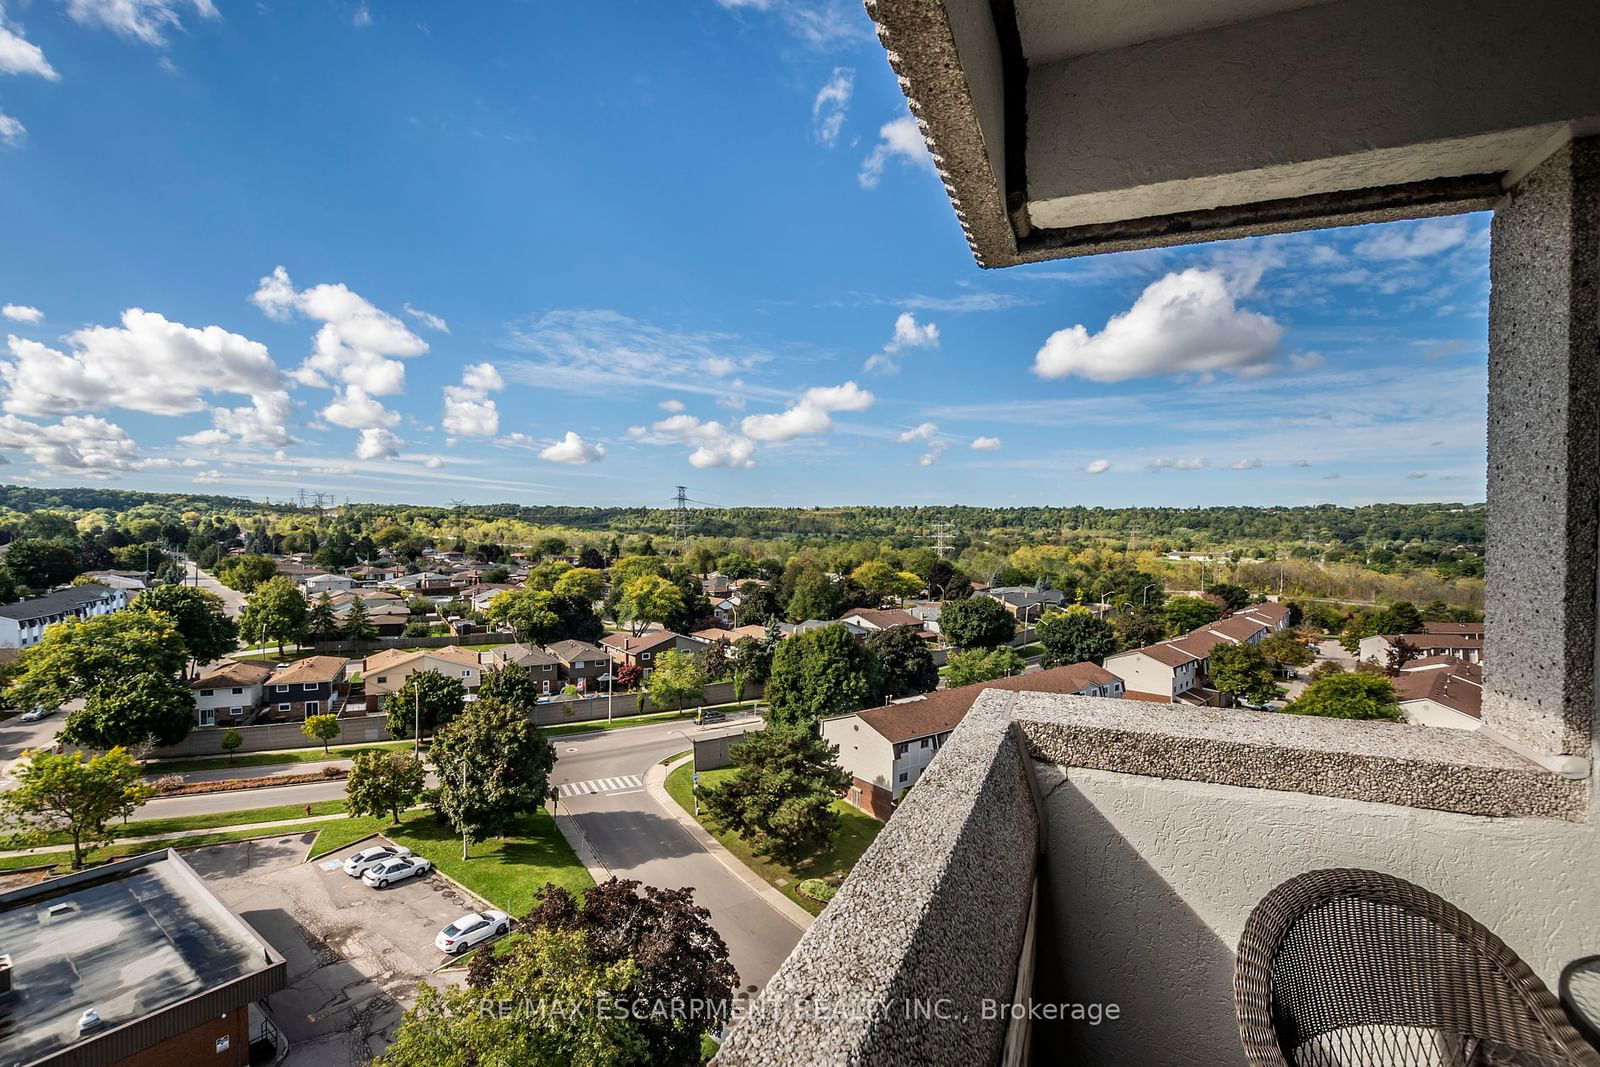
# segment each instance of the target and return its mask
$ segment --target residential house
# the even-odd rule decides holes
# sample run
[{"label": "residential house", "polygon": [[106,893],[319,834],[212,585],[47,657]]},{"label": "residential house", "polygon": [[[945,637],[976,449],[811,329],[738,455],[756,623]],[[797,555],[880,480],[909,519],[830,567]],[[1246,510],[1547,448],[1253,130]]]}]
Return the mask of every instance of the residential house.
[{"label": "residential house", "polygon": [[1445,636],[1483,640],[1485,633],[1485,623],[1425,622],[1423,628],[1424,632],[1433,636]]},{"label": "residential house", "polygon": [[693,654],[705,647],[706,643],[698,639],[666,630],[656,630],[636,637],[628,634],[615,633],[606,635],[600,642],[608,651],[613,661],[619,666],[633,665],[641,669],[647,679],[657,662],[667,651],[675,649]]},{"label": "residential house", "polygon": [[1206,624],[1181,637],[1107,657],[1105,667],[1126,681],[1129,698],[1164,703],[1182,703],[1221,706],[1226,702],[1220,694],[1206,686],[1211,652],[1221,644],[1257,644],[1272,633],[1270,623],[1241,614]]},{"label": "residential house", "polygon": [[195,678],[189,683],[195,700],[197,726],[239,725],[262,704],[265,697],[264,686],[273,669],[264,664],[240,661],[227,661]]},{"label": "residential house", "polygon": [[511,644],[480,653],[480,660],[487,667],[509,667],[521,670],[529,676],[540,695],[552,695],[562,690],[561,661],[553,654],[539,647],[520,644]]},{"label": "residential house", "polygon": [[519,588],[509,583],[478,583],[465,587],[458,597],[476,612],[483,612],[487,610],[491,602],[502,593]]},{"label": "residential house", "polygon": [[885,821],[904,792],[912,786],[981,693],[992,688],[1018,692],[1066,693],[1121,699],[1124,691],[1122,679],[1092,663],[1085,662],[916,696],[871,709],[825,719],[819,724],[823,740],[839,747],[838,764],[853,776],[847,795],[850,804]]},{"label": "residential house", "polygon": [[940,623],[943,601],[924,601],[911,604],[907,610],[918,619],[922,629],[933,634],[941,634]]},{"label": "residential house", "polygon": [[732,627],[737,625],[738,610],[744,599],[737,592],[718,598],[711,598],[713,615],[723,627]]},{"label": "residential house", "polygon": [[714,601],[720,598],[725,598],[734,592],[739,583],[735,580],[719,573],[713,572],[702,577],[701,584],[703,593],[710,599]]},{"label": "residential house", "polygon": [[39,596],[0,606],[0,648],[28,648],[37,645],[49,629],[58,623],[69,620],[75,621],[106,614],[125,608],[128,602],[128,592],[95,583],[70,586]]},{"label": "residential house", "polygon": [[1476,730],[1482,725],[1482,669],[1480,665],[1467,663],[1449,656],[1435,656],[1408,662],[1392,680],[1401,710],[1409,723],[1453,729]]},{"label": "residential house", "polygon": [[720,640],[733,644],[747,636],[761,641],[766,635],[766,626],[752,624],[732,628],[716,627],[708,627],[693,631],[690,636],[702,642],[711,643]]},{"label": "residential house", "polygon": [[1035,588],[1030,586],[995,586],[979,592],[975,588],[974,595],[986,596],[998,601],[1023,625],[1036,622],[1047,608],[1060,608],[1066,605],[1066,594],[1060,590]]},{"label": "residential house", "polygon": [[264,706],[259,719],[280,722],[302,721],[316,714],[338,713],[347,696],[347,660],[340,655],[316,655],[303,658],[274,671],[264,682]]},{"label": "residential house", "polygon": [[369,707],[377,708],[385,697],[401,688],[412,673],[431,670],[459,680],[468,692],[476,691],[480,683],[482,665],[479,652],[449,644],[440,648],[388,649],[369,655],[363,662],[362,674]]},{"label": "residential house", "polygon": [[347,568],[346,572],[359,583],[366,584],[375,584],[401,577],[406,573],[405,568],[398,564],[366,564]]},{"label": "residential house", "polygon": [[385,580],[382,586],[409,595],[418,595],[438,599],[450,599],[462,586],[450,575],[434,571],[424,571]]},{"label": "residential house", "polygon": [[560,661],[563,686],[570,684],[585,692],[601,688],[611,672],[613,664],[611,655],[609,651],[591,643],[569,639],[555,642],[547,646],[547,651]]},{"label": "residential house", "polygon": [[1419,657],[1448,656],[1467,663],[1481,663],[1483,658],[1484,639],[1482,634],[1462,636],[1454,634],[1421,633],[1423,634],[1379,635],[1363,639],[1359,644],[1358,658],[1386,665],[1389,654],[1402,641],[1414,648]]},{"label": "residential house", "polygon": [[893,609],[853,609],[840,616],[840,621],[851,623],[869,632],[876,632],[898,627],[909,626],[921,630],[921,621],[919,617],[907,610],[895,608]]},{"label": "residential house", "polygon": [[334,593],[349,590],[355,585],[355,580],[346,574],[317,573],[300,578],[299,583],[306,597],[314,598],[325,592]]},{"label": "residential house", "polygon": [[299,562],[296,557],[282,557],[275,560],[275,564],[277,575],[292,578],[298,585],[308,578],[325,573],[323,568],[304,562]]},{"label": "residential house", "polygon": [[1264,603],[1250,605],[1234,613],[1235,617],[1249,618],[1264,625],[1272,632],[1280,632],[1289,628],[1289,610],[1284,604],[1269,601]]},{"label": "residential house", "polygon": [[831,620],[809,619],[796,624],[780,622],[778,627],[786,636],[792,636],[831,626],[843,626],[853,636],[861,640],[873,631],[857,623],[846,620]]},{"label": "residential house", "polygon": [[146,589],[149,585],[146,573],[142,571],[125,571],[102,570],[83,573],[82,577],[109,588],[122,590],[130,596]]}]

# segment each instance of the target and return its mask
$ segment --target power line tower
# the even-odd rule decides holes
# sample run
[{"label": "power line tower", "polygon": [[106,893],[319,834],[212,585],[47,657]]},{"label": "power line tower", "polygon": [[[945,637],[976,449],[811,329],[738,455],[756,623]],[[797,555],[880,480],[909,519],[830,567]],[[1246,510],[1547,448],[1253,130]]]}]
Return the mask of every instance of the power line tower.
[{"label": "power line tower", "polygon": [[956,531],[953,523],[941,520],[936,522],[931,525],[929,534],[924,535],[929,539],[934,541],[934,547],[938,557],[943,558],[951,546],[950,541]]},{"label": "power line tower", "polygon": [[687,487],[676,485],[675,506],[672,529],[675,555],[681,558],[685,552],[689,525]]}]

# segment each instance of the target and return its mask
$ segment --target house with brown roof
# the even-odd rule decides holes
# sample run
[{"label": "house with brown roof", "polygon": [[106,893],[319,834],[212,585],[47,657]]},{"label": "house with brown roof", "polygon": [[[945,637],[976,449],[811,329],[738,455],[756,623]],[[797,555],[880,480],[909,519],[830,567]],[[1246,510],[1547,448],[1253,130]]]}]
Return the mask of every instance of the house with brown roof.
[{"label": "house with brown roof", "polygon": [[906,610],[895,608],[893,609],[853,609],[840,616],[839,621],[852,623],[870,632],[875,632],[903,626],[922,627],[922,619]]},{"label": "house with brown roof", "polygon": [[312,715],[337,713],[347,697],[347,661],[343,656],[317,655],[303,658],[273,672],[266,680],[264,687],[265,707],[260,720],[280,722],[302,721]]},{"label": "house with brown roof", "polygon": [[608,650],[593,644],[573,639],[568,639],[548,644],[545,649],[560,661],[562,685],[570,684],[585,692],[604,687],[604,679],[611,673],[613,665],[612,656]]},{"label": "house with brown roof", "polygon": [[1085,662],[916,696],[878,707],[822,720],[819,725],[823,739],[839,748],[838,762],[853,778],[846,796],[851,804],[885,821],[904,792],[914,784],[982,692],[995,688],[1019,692],[1057,693],[1120,698],[1123,694],[1123,680],[1093,663]]},{"label": "house with brown roof", "polygon": [[1432,622],[1424,622],[1423,631],[1427,634],[1433,636],[1447,636],[1465,638],[1474,638],[1481,641],[1485,633],[1485,623]]},{"label": "house with brown roof", "polygon": [[745,637],[749,637],[759,640],[764,639],[766,632],[765,626],[753,624],[733,628],[715,627],[707,627],[693,631],[690,636],[698,640],[708,643],[724,640],[732,644]]},{"label": "house with brown roof", "polygon": [[264,700],[264,684],[274,670],[264,664],[239,661],[228,661],[194,678],[189,684],[196,704],[196,724],[200,727],[241,725]]},{"label": "house with brown roof", "polygon": [[478,654],[486,669],[506,667],[523,671],[533,682],[540,695],[552,695],[562,689],[561,662],[555,655],[539,647],[513,643]]},{"label": "house with brown roof", "polygon": [[1200,651],[1190,651],[1188,646],[1175,640],[1126,651],[1106,658],[1105,668],[1122,679],[1129,697],[1164,703],[1174,703],[1184,694],[1196,689],[1202,677],[1201,661],[1221,638],[1216,638],[1208,642],[1202,641],[1189,642]]},{"label": "house with brown roof", "polygon": [[1288,628],[1289,622],[1289,610],[1284,604],[1272,602],[1250,605],[1234,613],[1234,617],[1242,617],[1252,619],[1267,627],[1270,632],[1276,633]]},{"label": "house with brown roof", "polygon": [[439,648],[387,649],[367,657],[363,662],[363,676],[369,707],[377,708],[384,698],[401,688],[412,673],[432,670],[449,677],[457,678],[469,692],[477,689],[480,683],[482,666],[479,653],[470,649],[452,645]]},{"label": "house with brown roof", "polygon": [[635,665],[641,669],[647,678],[662,655],[671,650],[679,650],[693,654],[705,647],[706,642],[668,630],[657,630],[637,636],[620,633],[607,634],[600,642],[617,666]]},{"label": "house with brown roof", "polygon": [[1414,648],[1419,657],[1448,656],[1466,663],[1482,663],[1484,639],[1480,631],[1477,635],[1439,634],[1430,633],[1374,636],[1360,640],[1358,657],[1363,660],[1372,660],[1381,665],[1386,665],[1389,653],[1402,641]]},{"label": "house with brown roof", "polygon": [[1410,723],[1451,729],[1476,730],[1481,726],[1482,704],[1482,670],[1480,665],[1466,663],[1448,656],[1437,656],[1409,662],[1391,679],[1402,711]]}]

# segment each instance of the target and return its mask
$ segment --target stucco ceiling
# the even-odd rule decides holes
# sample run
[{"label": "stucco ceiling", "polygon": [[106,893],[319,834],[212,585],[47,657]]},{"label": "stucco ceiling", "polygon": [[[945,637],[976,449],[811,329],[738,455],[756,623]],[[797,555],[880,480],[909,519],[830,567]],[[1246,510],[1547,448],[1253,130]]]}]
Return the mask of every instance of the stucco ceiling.
[{"label": "stucco ceiling", "polygon": [[1070,57],[1171,37],[1285,11],[1314,6],[1329,0],[1016,0],[1016,13],[1023,49],[1029,61],[1034,63]]}]

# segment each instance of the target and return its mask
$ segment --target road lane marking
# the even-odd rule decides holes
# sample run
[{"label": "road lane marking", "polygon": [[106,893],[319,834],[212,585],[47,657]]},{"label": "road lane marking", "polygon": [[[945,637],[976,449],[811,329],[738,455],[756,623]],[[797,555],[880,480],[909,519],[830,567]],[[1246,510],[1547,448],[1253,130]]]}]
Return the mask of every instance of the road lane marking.
[{"label": "road lane marking", "polygon": [[635,775],[624,775],[564,784],[558,787],[559,795],[563,797],[603,794],[637,791],[643,786],[642,778]]}]

